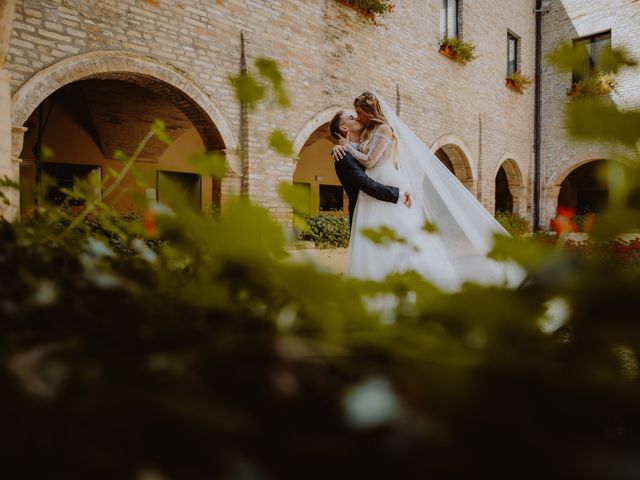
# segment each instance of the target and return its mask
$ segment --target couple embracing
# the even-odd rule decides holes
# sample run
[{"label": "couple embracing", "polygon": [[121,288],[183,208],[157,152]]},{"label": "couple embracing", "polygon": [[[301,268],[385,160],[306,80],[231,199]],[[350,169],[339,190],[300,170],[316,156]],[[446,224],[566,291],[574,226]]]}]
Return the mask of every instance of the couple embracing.
[{"label": "couple embracing", "polygon": [[[371,92],[365,92],[354,100],[355,115],[341,110],[335,115],[330,124],[330,133],[339,142],[332,151],[336,172],[348,196],[351,233],[347,274],[356,278],[379,280],[394,272],[414,271],[444,290],[453,291],[466,281],[478,283],[516,285],[522,281],[524,275],[518,267],[511,264],[498,262],[487,257],[495,234],[509,235],[504,229],[379,96]],[[392,230],[396,241],[373,242],[362,231],[366,229],[376,230],[386,228]]]}]

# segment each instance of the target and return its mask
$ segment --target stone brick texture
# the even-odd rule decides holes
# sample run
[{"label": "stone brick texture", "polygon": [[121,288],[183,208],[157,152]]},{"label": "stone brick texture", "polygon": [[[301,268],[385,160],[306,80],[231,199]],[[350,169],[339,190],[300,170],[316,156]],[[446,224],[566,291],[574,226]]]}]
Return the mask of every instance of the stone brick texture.
[{"label": "stone brick texture", "polygon": [[[513,185],[520,195],[521,213],[530,214],[531,205],[534,99],[533,87],[520,94],[505,87],[508,30],[520,37],[520,63],[522,72],[533,77],[535,20],[531,0],[462,0],[461,37],[476,44],[479,58],[465,67],[438,53],[440,1],[395,0],[395,10],[385,18],[385,27],[372,26],[361,14],[333,0],[95,0],[18,0],[7,66],[12,75],[12,93],[37,72],[67,57],[97,51],[131,51],[174,66],[205,88],[238,139],[242,137],[241,111],[227,77],[238,73],[241,61],[240,33],[244,31],[246,60],[250,68],[257,56],[275,58],[283,73],[293,106],[283,112],[265,103],[249,114],[245,175],[242,184],[246,193],[284,223],[289,221],[291,213],[277,195],[277,184],[291,181],[296,163],[278,155],[268,147],[267,137],[273,128],[283,129],[292,140],[315,114],[331,106],[348,105],[364,90],[376,90],[393,106],[400,99],[400,115],[429,147],[445,135],[463,144],[473,176],[472,188],[489,211],[493,211],[495,178],[501,162],[511,159],[527,185]],[[554,38],[554,22],[564,22],[558,4],[591,4],[587,12],[610,2],[555,2],[554,9],[545,19],[546,34]],[[566,143],[548,142],[544,171],[547,179],[565,153],[558,155]],[[634,30],[631,16],[617,15],[620,27]],[[544,92],[556,89],[561,77],[552,77]],[[553,138],[554,118],[545,123],[545,133]],[[629,79],[623,79],[623,92],[633,88]],[[548,118],[552,105],[546,102]],[[555,116],[561,107],[553,106]]]}]

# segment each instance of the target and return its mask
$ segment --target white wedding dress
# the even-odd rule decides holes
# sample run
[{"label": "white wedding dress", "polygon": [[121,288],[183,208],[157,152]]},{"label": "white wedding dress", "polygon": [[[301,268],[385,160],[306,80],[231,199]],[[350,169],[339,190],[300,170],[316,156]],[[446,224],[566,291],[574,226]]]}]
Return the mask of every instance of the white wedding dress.
[{"label": "white wedding dress", "polygon": [[[509,235],[494,218],[406,125],[377,94],[383,112],[397,139],[397,144],[378,130],[374,131],[367,149],[363,153],[350,144],[345,148],[367,168],[367,175],[381,183],[398,187],[402,191],[410,192],[413,207],[378,201],[360,190],[354,214],[349,249],[347,275],[362,279],[380,280],[395,272],[415,271],[442,289],[449,291],[457,290],[466,280],[477,283],[517,286],[525,279],[524,271],[515,264],[499,262],[486,257],[492,247],[494,234]],[[375,243],[362,233],[365,228],[380,231],[383,226],[394,231],[400,242]],[[429,233],[423,228],[427,222],[437,227],[436,233]]]}]

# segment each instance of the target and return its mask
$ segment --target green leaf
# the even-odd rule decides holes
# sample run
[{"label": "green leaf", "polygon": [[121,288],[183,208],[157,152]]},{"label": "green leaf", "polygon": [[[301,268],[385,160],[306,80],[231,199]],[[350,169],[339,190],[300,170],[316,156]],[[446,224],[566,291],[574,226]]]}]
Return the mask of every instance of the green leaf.
[{"label": "green leaf", "polygon": [[172,142],[171,138],[167,135],[166,130],[166,125],[164,121],[160,119],[156,119],[151,127],[151,131],[155,136],[158,140],[167,145],[170,145]]},{"label": "green leaf", "polygon": [[637,65],[638,63],[624,48],[614,48],[612,49],[604,49],[598,59],[598,67],[600,71],[617,73],[621,67],[632,67]]},{"label": "green leaf", "polygon": [[147,180],[145,176],[140,170],[136,168],[131,168],[131,172],[134,178],[136,185],[141,188],[147,188],[149,185]]},{"label": "green leaf", "polygon": [[424,231],[431,234],[436,233],[437,233],[438,229],[436,225],[428,221],[426,221],[422,228],[423,230]]},{"label": "green leaf", "polygon": [[301,234],[309,233],[312,230],[306,221],[304,216],[294,211],[293,216],[293,225],[296,230]]},{"label": "green leaf", "polygon": [[575,48],[572,42],[563,42],[553,51],[547,55],[547,61],[554,66],[561,72],[569,73],[575,71],[581,71],[585,64],[585,59],[587,53],[585,49]]},{"label": "green leaf", "polygon": [[305,215],[309,214],[310,210],[310,194],[309,189],[302,185],[298,185],[282,182],[279,186],[278,190],[280,195],[284,202],[291,206],[295,212]]},{"label": "green leaf", "polygon": [[41,159],[44,161],[51,160],[55,158],[55,152],[48,146],[43,144],[41,154]]},{"label": "green leaf", "polygon": [[197,172],[203,175],[209,175],[221,180],[226,172],[226,158],[224,154],[220,152],[201,152],[190,156],[187,162],[193,165]]},{"label": "green leaf", "polygon": [[392,229],[384,225],[376,229],[366,228],[361,230],[361,233],[367,238],[376,244],[383,245],[388,245],[394,243],[405,244],[408,242],[405,238],[398,236],[396,232]]},{"label": "green leaf", "polygon": [[261,57],[256,59],[255,64],[261,76],[269,80],[275,93],[278,104],[282,107],[287,107],[291,104],[284,89],[283,77],[279,70],[276,62],[272,59]]},{"label": "green leaf", "polygon": [[126,163],[130,158],[123,151],[119,149],[117,149],[114,153],[114,159],[122,163]]},{"label": "green leaf", "polygon": [[241,103],[246,105],[249,110],[253,109],[257,104],[264,97],[265,93],[264,87],[255,80],[249,73],[244,72],[237,76],[230,76],[229,80],[236,93],[236,97]]},{"label": "green leaf", "polygon": [[567,126],[570,134],[581,139],[596,139],[614,144],[623,143],[633,148],[640,139],[640,111],[620,111],[616,106],[596,100],[588,101],[572,102],[567,105]]},{"label": "green leaf", "polygon": [[275,130],[271,132],[269,138],[269,142],[270,146],[274,148],[278,152],[284,156],[289,157],[293,157],[293,145],[292,143],[281,130]]}]

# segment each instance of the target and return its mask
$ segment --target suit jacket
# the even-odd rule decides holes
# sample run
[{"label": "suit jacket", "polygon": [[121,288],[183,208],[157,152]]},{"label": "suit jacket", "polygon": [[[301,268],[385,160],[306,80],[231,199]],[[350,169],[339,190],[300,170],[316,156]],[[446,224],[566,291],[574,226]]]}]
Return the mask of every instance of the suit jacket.
[{"label": "suit jacket", "polygon": [[382,201],[393,203],[397,203],[399,196],[399,188],[385,185],[372,179],[365,173],[364,168],[349,152],[345,152],[344,156],[341,160],[334,162],[335,170],[338,177],[346,193],[349,200],[349,220],[351,225],[354,211],[359,191],[363,191],[372,197]]}]

